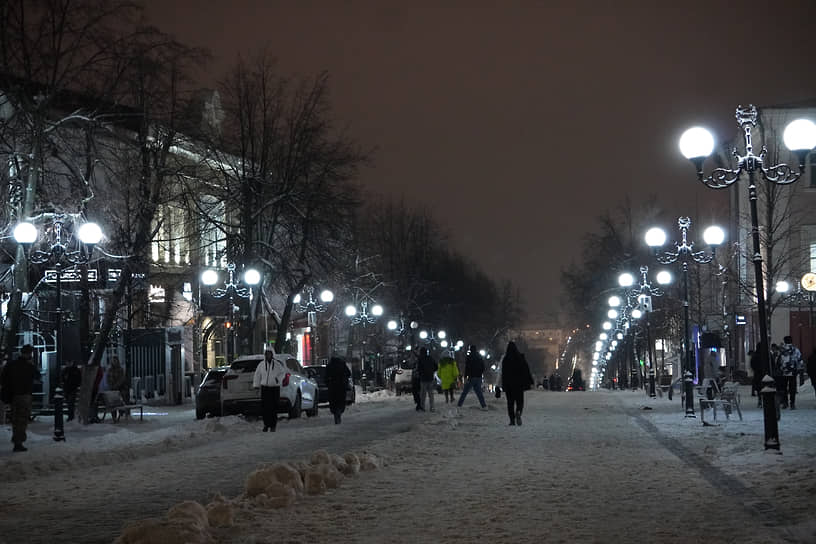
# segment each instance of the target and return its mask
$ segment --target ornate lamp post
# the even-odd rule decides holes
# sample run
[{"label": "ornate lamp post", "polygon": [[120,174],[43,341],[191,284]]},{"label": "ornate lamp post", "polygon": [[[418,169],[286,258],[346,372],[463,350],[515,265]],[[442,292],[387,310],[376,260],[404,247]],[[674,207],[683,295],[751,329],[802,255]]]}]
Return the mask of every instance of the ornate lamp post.
[{"label": "ornate lamp post", "polygon": [[[757,109],[752,105],[745,107],[739,106],[736,110],[736,121],[744,133],[745,153],[741,155],[734,149],[733,154],[737,162],[736,168],[715,168],[707,178],[703,170],[705,159],[713,152],[714,140],[710,132],[700,127],[694,127],[685,131],[680,140],[681,153],[695,165],[698,179],[708,187],[714,189],[721,189],[729,187],[739,180],[744,171],[748,174],[748,191],[751,217],[754,267],[760,337],[760,344],[764,350],[762,357],[765,367],[767,380],[763,377],[764,389],[774,390],[770,375],[770,347],[768,338],[766,304],[757,205],[756,177],[757,173],[767,182],[782,185],[791,184],[798,180],[805,168],[805,158],[816,146],[816,125],[810,120],[798,119],[788,124],[783,134],[784,144],[798,157],[798,173],[785,163],[765,167],[767,150],[764,146],[759,155],[753,153],[751,132],[757,121]],[[776,409],[775,404],[765,402],[764,410],[765,449],[780,449]]]},{"label": "ornate lamp post", "polygon": [[[314,344],[317,345],[317,333],[318,329],[317,322],[317,313],[321,313],[325,311],[327,307],[326,305],[330,303],[334,300],[334,295],[332,291],[325,289],[319,294],[319,303],[314,297],[314,287],[308,285],[306,288],[307,300],[303,300],[300,294],[295,295],[293,299],[293,303],[298,305],[301,312],[307,313],[307,325],[314,328],[315,332],[314,337]],[[316,358],[314,347],[311,353],[311,364],[314,364]]]},{"label": "ornate lamp post", "polygon": [[[94,249],[102,237],[102,231],[96,223],[89,222],[81,225],[77,233],[81,244],[75,249],[69,249],[70,239],[63,231],[68,217],[64,214],[57,214],[53,216],[52,230],[53,239],[46,250],[32,250],[28,256],[29,261],[35,264],[49,264],[54,266],[55,270],[54,278],[56,289],[55,334],[57,371],[61,375],[63,363],[62,310],[61,297],[62,277],[64,268],[87,264],[92,256]],[[38,238],[37,226],[29,222],[21,222],[16,225],[13,231],[13,238],[26,250],[31,248]],[[59,385],[55,388],[54,401],[54,441],[65,441],[62,414],[62,404],[63,398],[62,389]],[[46,281],[48,281],[48,272],[46,272]]]},{"label": "ornate lamp post", "polygon": [[[647,341],[647,351],[649,362],[649,397],[656,398],[655,373],[655,362],[652,352],[653,348],[650,330],[649,314],[653,311],[651,297],[658,297],[664,294],[660,288],[652,287],[648,279],[648,266],[640,266],[640,285],[634,286],[634,277],[628,273],[624,273],[619,276],[619,284],[625,288],[631,288],[627,296],[636,301],[637,317],[640,317],[641,312],[645,314]],[[671,281],[671,274],[666,271],[660,271],[656,277],[658,284],[667,286]]]},{"label": "ornate lamp post", "polygon": [[662,229],[655,227],[648,230],[645,236],[646,243],[655,250],[657,261],[664,264],[680,263],[683,276],[683,290],[685,361],[684,381],[685,389],[685,417],[690,418],[696,417],[693,404],[693,393],[694,369],[689,321],[688,265],[692,262],[703,264],[711,262],[714,256],[714,249],[724,241],[725,233],[720,227],[714,226],[708,227],[704,232],[704,239],[711,251],[702,250],[695,251],[693,242],[689,241],[687,235],[692,221],[687,217],[680,217],[677,222],[681,233],[681,242],[675,242],[675,251],[659,250],[666,243],[666,234]]},{"label": "ornate lamp post", "polygon": [[233,359],[238,352],[237,339],[235,332],[235,308],[234,301],[235,297],[251,299],[252,293],[252,287],[259,284],[261,280],[260,272],[252,267],[244,271],[243,281],[247,286],[241,286],[235,272],[236,266],[233,262],[227,264],[227,278],[223,287],[217,288],[212,288],[219,280],[218,273],[212,269],[205,270],[201,275],[201,280],[203,284],[211,288],[210,295],[217,299],[228,298],[230,317],[228,331],[228,363],[232,361],[229,352],[230,348]]}]

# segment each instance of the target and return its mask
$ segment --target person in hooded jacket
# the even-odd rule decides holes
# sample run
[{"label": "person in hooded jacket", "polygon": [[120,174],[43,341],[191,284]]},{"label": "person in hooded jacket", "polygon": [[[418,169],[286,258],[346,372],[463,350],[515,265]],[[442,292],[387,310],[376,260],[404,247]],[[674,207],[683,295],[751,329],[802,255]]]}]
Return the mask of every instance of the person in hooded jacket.
[{"label": "person in hooded jacket", "polygon": [[479,353],[476,345],[470,344],[466,357],[464,378],[465,380],[464,387],[457,404],[460,409],[463,405],[464,401],[471,389],[474,391],[480,404],[482,410],[487,410],[487,406],[482,391],[483,376],[485,368],[484,361]]},{"label": "person in hooded jacket", "polygon": [[264,361],[261,361],[256,368],[253,378],[253,388],[261,388],[261,405],[264,425],[263,432],[276,432],[277,416],[277,412],[280,396],[280,392],[281,384],[285,375],[285,369],[282,363],[275,360],[273,350],[267,349],[265,353]]},{"label": "person in hooded jacket", "polygon": [[524,405],[524,391],[532,386],[534,382],[527,361],[514,342],[509,341],[502,363],[501,378],[501,384],[506,396],[508,413],[510,421],[509,425],[522,425],[522,413]]},{"label": "person in hooded jacket", "polygon": [[438,375],[441,381],[441,387],[445,396],[445,403],[454,403],[455,385],[459,376],[459,370],[452,351],[444,351],[439,363]]},{"label": "person in hooded jacket", "polygon": [[334,356],[330,360],[326,368],[326,382],[328,389],[328,397],[330,410],[334,417],[335,424],[340,424],[342,415],[345,409],[346,403],[346,394],[350,379],[351,373],[344,359]]}]

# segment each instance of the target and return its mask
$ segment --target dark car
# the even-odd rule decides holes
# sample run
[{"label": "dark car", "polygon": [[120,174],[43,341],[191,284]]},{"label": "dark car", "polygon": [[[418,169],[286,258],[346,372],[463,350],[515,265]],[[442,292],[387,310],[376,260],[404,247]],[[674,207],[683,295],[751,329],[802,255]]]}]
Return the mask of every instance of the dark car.
[{"label": "dark car", "polygon": [[[323,403],[328,404],[328,387],[326,381],[326,365],[313,365],[304,367],[304,371],[307,376],[315,380],[318,385],[318,399]],[[349,377],[349,385],[346,394],[346,404],[349,405],[353,404],[356,400],[356,392],[354,388],[352,379]]]},{"label": "dark car", "polygon": [[223,377],[229,367],[219,367],[208,370],[198,389],[195,400],[196,406],[196,419],[203,419],[208,413],[212,416],[221,416],[221,401],[220,394]]}]

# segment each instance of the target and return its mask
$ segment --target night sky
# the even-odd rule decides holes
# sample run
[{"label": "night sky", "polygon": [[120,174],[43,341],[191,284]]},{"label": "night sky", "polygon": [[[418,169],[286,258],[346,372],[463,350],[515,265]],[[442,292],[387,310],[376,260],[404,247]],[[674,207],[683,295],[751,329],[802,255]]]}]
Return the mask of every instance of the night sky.
[{"label": "night sky", "polygon": [[693,124],[705,124],[723,139],[736,133],[734,110],[738,104],[777,105],[816,97],[816,1],[795,1],[579,2],[423,1],[240,1],[160,0],[147,2],[151,22],[186,43],[208,47],[214,55],[213,65],[200,75],[205,85],[224,72],[239,52],[253,52],[268,46],[283,72],[309,76],[328,69],[335,117],[364,148],[376,148],[371,166],[361,173],[363,186],[428,206],[449,230],[454,245],[496,278],[508,277],[520,286],[531,318],[558,311],[560,268],[577,255],[582,237],[600,213],[619,204],[628,192],[636,202],[646,193],[659,194],[669,228],[681,213],[707,224],[720,213],[726,194],[704,188],[676,147],[680,133]]}]

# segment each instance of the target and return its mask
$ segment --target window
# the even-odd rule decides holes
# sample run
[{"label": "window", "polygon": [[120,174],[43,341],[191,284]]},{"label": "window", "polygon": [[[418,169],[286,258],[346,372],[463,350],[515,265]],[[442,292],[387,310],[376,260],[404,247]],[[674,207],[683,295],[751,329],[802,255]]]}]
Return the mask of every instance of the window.
[{"label": "window", "polygon": [[223,231],[223,226],[226,221],[225,204],[206,194],[202,199],[201,206],[205,213],[200,226],[201,234],[202,264],[208,267],[226,267],[226,237]]},{"label": "window", "polygon": [[156,233],[152,242],[151,253],[153,261],[176,265],[189,264],[190,260],[189,249],[189,237],[185,211],[179,207],[167,205],[159,208],[153,223],[153,228]]},{"label": "window", "polygon": [[801,247],[807,251],[807,264],[808,271],[816,273],[816,225],[802,225],[801,230]]}]

